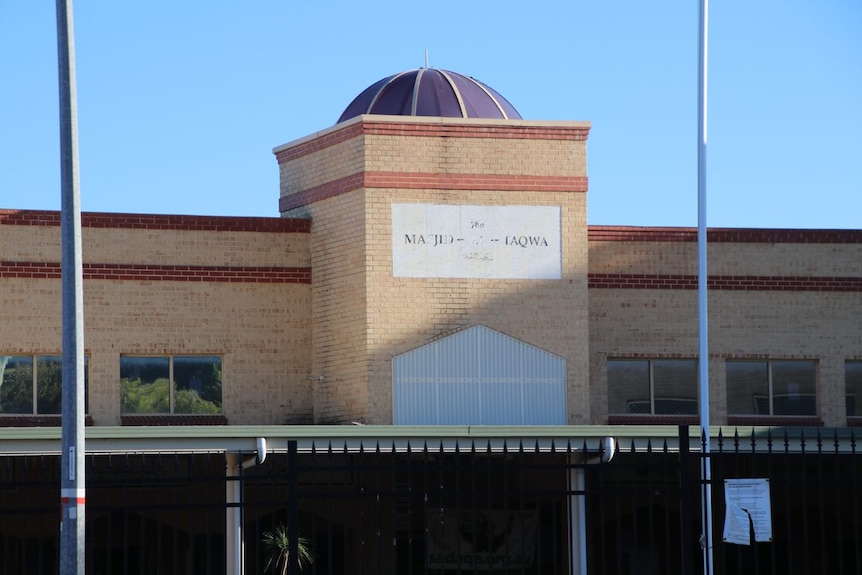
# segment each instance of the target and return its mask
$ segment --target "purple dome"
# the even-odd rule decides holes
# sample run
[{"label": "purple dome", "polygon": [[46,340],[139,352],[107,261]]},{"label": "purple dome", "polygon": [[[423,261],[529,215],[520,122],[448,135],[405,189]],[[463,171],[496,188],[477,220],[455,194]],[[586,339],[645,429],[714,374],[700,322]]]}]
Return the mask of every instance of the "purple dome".
[{"label": "purple dome", "polygon": [[353,100],[339,118],[338,123],[363,114],[508,119],[521,119],[520,115],[506,99],[490,87],[474,79],[454,72],[430,68],[420,68],[389,76],[368,87]]}]

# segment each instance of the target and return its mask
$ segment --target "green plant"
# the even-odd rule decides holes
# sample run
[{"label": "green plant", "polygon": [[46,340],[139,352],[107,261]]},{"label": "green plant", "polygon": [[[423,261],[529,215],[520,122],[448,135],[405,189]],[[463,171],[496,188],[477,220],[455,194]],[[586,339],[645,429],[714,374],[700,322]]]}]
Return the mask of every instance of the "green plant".
[{"label": "green plant", "polygon": [[[271,566],[273,572],[282,575],[287,575],[290,547],[287,529],[283,524],[277,524],[274,529],[263,533],[263,542],[270,555],[264,570],[269,571]],[[297,540],[297,561],[300,571],[306,565],[311,564],[314,558],[310,548],[310,542],[307,538],[300,536]]]}]

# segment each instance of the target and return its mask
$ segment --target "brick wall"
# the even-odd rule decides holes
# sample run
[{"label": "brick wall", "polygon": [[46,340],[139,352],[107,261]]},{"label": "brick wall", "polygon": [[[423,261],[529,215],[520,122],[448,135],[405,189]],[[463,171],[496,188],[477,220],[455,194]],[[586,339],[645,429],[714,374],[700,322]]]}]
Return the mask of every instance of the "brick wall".
[{"label": "brick wall", "polygon": [[[845,426],[843,360],[862,358],[862,266],[862,233],[852,231],[814,230],[711,230],[708,256],[709,294],[710,401],[712,422],[725,423],[728,419],[724,367],[726,359],[815,359],[818,364],[818,416],[825,425]],[[590,334],[592,403],[595,423],[603,423],[607,415],[606,358],[611,357],[696,357],[698,351],[697,286],[697,257],[694,230],[590,227]]]},{"label": "brick wall", "polygon": [[[587,330],[586,248],[586,191],[585,142],[589,125],[571,122],[507,122],[470,120],[382,118],[365,116],[276,149],[281,175],[281,204],[284,216],[308,215],[312,218],[314,317],[314,370],[325,378],[315,384],[315,417],[320,422],[358,421],[385,424],[392,422],[392,357],[472,325],[482,324],[567,358],[570,423],[589,422]],[[511,206],[524,205],[561,206],[563,243],[563,280],[509,280],[393,278],[392,273],[391,204],[410,203]]]},{"label": "brick wall", "polygon": [[[310,288],[309,222],[276,218],[226,218],[84,214],[82,221],[84,272],[84,340],[90,368],[90,412],[96,425],[120,424],[119,359],[121,354],[210,354],[223,356],[224,413],[229,424],[278,423],[311,419],[310,359]],[[59,220],[57,212],[4,212],[0,212],[0,299],[3,303],[5,328],[0,333],[0,354],[60,354],[62,347]]]}]

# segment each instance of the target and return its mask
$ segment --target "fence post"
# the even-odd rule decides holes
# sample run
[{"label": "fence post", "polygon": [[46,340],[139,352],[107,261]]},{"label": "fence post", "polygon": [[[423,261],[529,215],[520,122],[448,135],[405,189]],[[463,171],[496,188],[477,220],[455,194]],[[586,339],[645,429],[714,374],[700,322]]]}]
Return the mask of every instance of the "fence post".
[{"label": "fence post", "polygon": [[693,539],[692,529],[691,488],[689,439],[689,425],[680,425],[678,433],[679,451],[680,520],[680,534],[682,574],[693,574],[693,559],[691,543]]},{"label": "fence post", "polygon": [[288,545],[289,552],[288,559],[288,575],[299,575],[299,559],[298,555],[299,539],[298,469],[298,446],[296,440],[289,440],[287,457],[288,461],[288,512],[287,523]]}]

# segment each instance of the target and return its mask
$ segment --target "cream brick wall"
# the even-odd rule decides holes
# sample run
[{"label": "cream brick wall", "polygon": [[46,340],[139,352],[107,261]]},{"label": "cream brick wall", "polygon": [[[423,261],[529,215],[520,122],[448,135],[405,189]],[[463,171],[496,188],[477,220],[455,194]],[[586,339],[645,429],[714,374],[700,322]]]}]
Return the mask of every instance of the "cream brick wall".
[{"label": "cream brick wall", "polygon": [[364,167],[365,157],[365,140],[360,136],[322,149],[294,160],[279,163],[280,187],[282,197],[318,186],[361,171]]},{"label": "cream brick wall", "polygon": [[[862,259],[862,245],[854,244],[733,243],[710,243],[708,247],[708,270],[710,275],[803,276],[859,276]],[[590,244],[590,273],[653,274],[697,274],[697,244],[693,242],[603,241],[592,240]]]},{"label": "cream brick wall", "polygon": [[[859,292],[766,290],[760,291],[711,290],[708,298],[709,324],[711,420],[715,423],[726,423],[727,409],[724,364],[727,359],[815,359],[818,364],[818,411],[825,426],[845,426],[843,361],[862,357],[862,296]],[[698,357],[697,290],[620,289],[590,289],[591,398],[594,424],[607,421],[607,388],[606,361],[608,357]],[[720,243],[709,247],[709,275],[858,277],[862,253],[856,244],[742,244]],[[668,242],[601,242],[590,242],[590,272],[596,273],[645,274],[697,274],[696,244]]]},{"label": "cream brick wall", "polygon": [[[372,421],[382,423],[392,423],[392,357],[474,325],[484,325],[567,359],[568,422],[576,424],[589,422],[588,353],[588,316],[587,312],[585,194],[549,193],[449,192],[414,190],[376,190],[369,193],[369,286],[369,401]],[[542,205],[561,206],[563,234],[563,280],[509,280],[397,278],[392,276],[391,204],[408,202],[439,204],[495,205]]]},{"label": "cream brick wall", "polygon": [[313,265],[313,375],[324,379],[313,381],[313,390],[315,423],[363,421],[368,420],[367,389],[367,353],[366,330],[368,312],[367,280],[365,276],[366,248],[366,235],[364,211],[365,194],[362,189],[308,206],[312,217]]},{"label": "cream brick wall", "polygon": [[[246,231],[215,231],[162,229],[96,228],[84,227],[82,231],[82,254],[86,263],[226,266],[289,266],[306,267],[310,265],[310,252],[307,234],[295,234]],[[0,258],[10,261],[59,262],[61,257],[60,228],[55,226],[24,226],[4,225],[0,231],[3,244],[0,248]]]},{"label": "cream brick wall", "polygon": [[440,174],[491,174],[561,176],[586,176],[585,145],[573,145],[571,141],[557,140],[400,136],[375,135],[367,137],[366,171],[413,172]]},{"label": "cream brick wall", "polygon": [[[112,280],[87,279],[84,283],[84,345],[89,358],[90,412],[96,425],[120,425],[119,363],[121,354],[210,354],[223,356],[224,413],[230,424],[272,424],[310,420],[312,412],[311,382],[306,378],[311,369],[311,286],[306,283],[273,283]],[[85,228],[84,233],[84,263],[105,263],[213,266],[309,266],[308,234],[243,232],[169,231]],[[62,352],[61,280],[3,278],[0,282],[0,300],[4,314],[4,329],[0,331],[0,354],[58,354]],[[59,263],[59,227],[5,226],[0,226],[0,261],[42,261]]]}]

